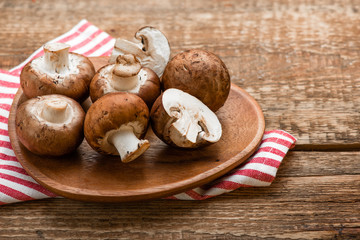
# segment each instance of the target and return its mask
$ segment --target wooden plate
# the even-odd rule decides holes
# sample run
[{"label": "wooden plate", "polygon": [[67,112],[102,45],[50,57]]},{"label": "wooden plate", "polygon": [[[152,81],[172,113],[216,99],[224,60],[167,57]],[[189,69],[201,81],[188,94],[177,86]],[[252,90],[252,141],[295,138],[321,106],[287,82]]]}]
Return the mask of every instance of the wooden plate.
[{"label": "wooden plate", "polygon": [[[265,122],[261,109],[255,100],[247,93],[236,85],[232,85],[229,97],[226,103],[217,113],[223,128],[223,135],[220,141],[210,146],[195,150],[183,150],[170,147],[160,141],[149,128],[146,138],[150,141],[151,146],[141,157],[130,163],[126,164],[122,163],[118,157],[104,156],[97,153],[84,141],[75,153],[61,157],[40,157],[29,152],[18,140],[15,129],[15,117],[17,108],[25,99],[21,89],[17,92],[10,112],[9,123],[9,132],[11,143],[17,158],[24,168],[36,181],[56,194],[76,200],[105,202],[117,202],[154,199],[169,196],[207,183],[221,176],[237,166],[248,158],[256,149],[260,143],[265,127]],[[103,64],[103,59],[93,59],[97,68]]]}]

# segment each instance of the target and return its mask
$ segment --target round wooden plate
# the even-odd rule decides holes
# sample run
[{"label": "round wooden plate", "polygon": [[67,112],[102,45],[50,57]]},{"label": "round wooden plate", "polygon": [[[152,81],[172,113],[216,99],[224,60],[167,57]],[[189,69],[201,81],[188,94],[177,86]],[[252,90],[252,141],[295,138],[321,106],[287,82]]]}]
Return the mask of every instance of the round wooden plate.
[{"label": "round wooden plate", "polygon": [[223,134],[220,141],[210,146],[195,150],[188,150],[176,149],[166,145],[155,136],[150,128],[145,138],[150,141],[151,147],[139,158],[132,162],[126,164],[122,163],[118,157],[100,155],[91,148],[85,140],[74,153],[60,157],[41,157],[31,153],[18,141],[15,129],[15,117],[18,106],[26,99],[20,88],[16,95],[11,110],[8,124],[11,143],[17,158],[27,172],[39,183],[56,194],[76,200],[104,202],[117,202],[154,199],[168,196],[203,185],[221,176],[245,161],[257,148],[263,136],[265,125],[263,114],[257,102],[247,93],[236,85],[232,85],[229,97],[225,104],[217,113],[223,128]]}]

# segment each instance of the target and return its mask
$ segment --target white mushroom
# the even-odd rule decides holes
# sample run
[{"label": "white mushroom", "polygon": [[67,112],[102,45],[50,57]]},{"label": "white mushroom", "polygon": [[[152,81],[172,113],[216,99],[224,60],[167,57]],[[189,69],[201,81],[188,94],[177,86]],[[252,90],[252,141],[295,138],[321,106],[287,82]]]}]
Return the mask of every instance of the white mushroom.
[{"label": "white mushroom", "polygon": [[168,89],[156,100],[151,111],[152,127],[156,135],[167,144],[174,146],[185,148],[195,148],[217,142],[220,138],[222,134],[222,127],[216,115],[204,104],[201,101],[189,94],[177,89]]},{"label": "white mushroom", "polygon": [[135,55],[140,61],[142,66],[147,67],[151,69],[160,77],[161,77],[168,62],[170,58],[170,48],[169,43],[167,39],[163,33],[157,29],[152,27],[144,27],[139,30],[135,35],[134,42],[126,40],[120,38],[116,40],[112,54],[110,58],[110,63],[115,63],[117,56],[129,53]]}]

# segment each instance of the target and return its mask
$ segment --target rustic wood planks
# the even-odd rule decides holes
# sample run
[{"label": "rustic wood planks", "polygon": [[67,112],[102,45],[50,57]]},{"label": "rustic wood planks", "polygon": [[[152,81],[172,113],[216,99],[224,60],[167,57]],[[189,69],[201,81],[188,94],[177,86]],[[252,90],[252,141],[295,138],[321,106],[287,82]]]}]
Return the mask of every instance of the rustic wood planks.
[{"label": "rustic wood planks", "polygon": [[245,188],[216,198],[201,202],[166,201],[160,200],[149,202],[107,205],[76,202],[63,199],[54,199],[2,206],[0,214],[0,229],[0,238],[10,239],[27,238],[73,239],[78,238],[207,239],[356,239],[360,236],[359,179],[360,143],[360,1],[340,0],[306,1],[261,0],[191,1],[182,0],[168,1],[111,0],[95,1],[34,1],[5,0],[0,2],[0,69],[9,69],[18,64],[42,44],[68,30],[81,19],[85,18],[115,37],[131,38],[138,28],[145,25],[152,25],[161,29],[168,37],[174,54],[189,48],[204,48],[218,54],[229,67],[233,82],[248,91],[260,104],[264,112],[267,129],[284,129],[298,137],[297,149],[289,154],[280,168],[275,182],[269,188]]}]

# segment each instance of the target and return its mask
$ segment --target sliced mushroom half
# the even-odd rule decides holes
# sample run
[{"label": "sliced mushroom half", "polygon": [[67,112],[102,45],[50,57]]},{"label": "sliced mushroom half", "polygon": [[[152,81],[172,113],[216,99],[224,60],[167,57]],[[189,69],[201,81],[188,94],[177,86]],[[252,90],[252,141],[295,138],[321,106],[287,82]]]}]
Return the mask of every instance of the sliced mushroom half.
[{"label": "sliced mushroom half", "polygon": [[177,89],[168,89],[156,100],[151,111],[151,122],[154,133],[163,141],[170,145],[185,148],[196,148],[217,142],[221,138],[222,132],[222,127],[216,115],[204,104],[200,100],[189,94]]},{"label": "sliced mushroom half", "polygon": [[160,77],[161,77],[168,62],[170,58],[170,46],[168,41],[164,34],[159,30],[153,27],[143,27],[135,34],[135,38],[133,42],[126,40],[120,38],[116,40],[112,54],[110,58],[110,63],[115,63],[117,56],[122,55],[127,53],[135,55],[140,61],[142,66],[147,67],[151,69]]}]

